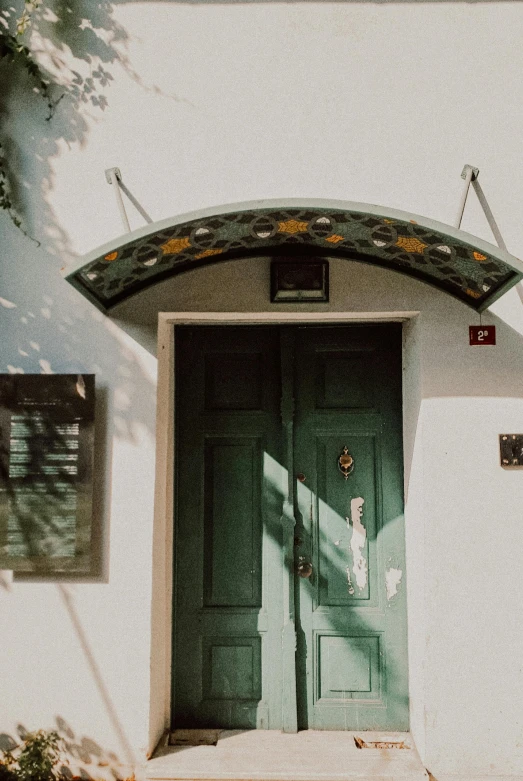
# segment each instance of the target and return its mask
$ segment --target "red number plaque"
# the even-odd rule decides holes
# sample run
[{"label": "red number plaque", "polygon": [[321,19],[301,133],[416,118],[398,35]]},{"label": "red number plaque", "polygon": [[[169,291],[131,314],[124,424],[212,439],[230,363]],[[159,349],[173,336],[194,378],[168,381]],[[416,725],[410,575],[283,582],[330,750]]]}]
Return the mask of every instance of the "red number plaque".
[{"label": "red number plaque", "polygon": [[492,325],[487,325],[485,326],[469,326],[469,339],[470,345],[496,345],[496,327]]}]

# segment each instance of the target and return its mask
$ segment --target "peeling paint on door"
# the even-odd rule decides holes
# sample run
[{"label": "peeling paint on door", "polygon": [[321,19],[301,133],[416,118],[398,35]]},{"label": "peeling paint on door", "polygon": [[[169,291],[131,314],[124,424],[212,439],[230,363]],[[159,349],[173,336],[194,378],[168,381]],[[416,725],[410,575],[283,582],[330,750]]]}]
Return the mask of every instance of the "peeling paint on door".
[{"label": "peeling paint on door", "polygon": [[350,545],[353,558],[353,571],[356,583],[360,590],[364,589],[367,583],[367,561],[362,552],[366,544],[366,530],[361,521],[363,510],[363,505],[365,500],[360,496],[351,500],[351,509],[352,535]]},{"label": "peeling paint on door", "polygon": [[348,590],[350,595],[353,595],[355,592],[353,585],[352,586],[351,573],[350,566],[347,566],[346,569],[348,584]]},{"label": "peeling paint on door", "polygon": [[389,602],[398,592],[398,587],[401,581],[402,577],[402,570],[392,567],[386,570],[385,576],[387,599]]}]

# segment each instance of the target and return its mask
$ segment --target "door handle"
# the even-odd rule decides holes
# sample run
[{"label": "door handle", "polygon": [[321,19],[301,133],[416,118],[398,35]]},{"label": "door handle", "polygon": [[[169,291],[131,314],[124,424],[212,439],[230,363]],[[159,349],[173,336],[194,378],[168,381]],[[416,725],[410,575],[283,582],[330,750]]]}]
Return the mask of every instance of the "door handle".
[{"label": "door handle", "polygon": [[312,563],[308,561],[303,557],[301,556],[296,567],[296,571],[299,576],[303,578],[310,578],[313,572],[313,568]]}]

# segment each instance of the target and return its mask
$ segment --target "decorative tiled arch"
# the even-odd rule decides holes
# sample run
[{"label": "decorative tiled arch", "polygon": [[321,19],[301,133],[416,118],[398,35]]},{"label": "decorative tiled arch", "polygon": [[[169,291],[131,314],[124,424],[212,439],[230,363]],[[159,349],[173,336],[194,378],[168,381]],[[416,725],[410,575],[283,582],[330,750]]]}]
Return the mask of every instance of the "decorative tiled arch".
[{"label": "decorative tiled arch", "polygon": [[160,281],[198,267],[227,260],[272,255],[299,256],[314,255],[360,261],[391,269],[433,285],[463,301],[478,311],[482,311],[523,277],[523,263],[503,250],[466,233],[419,216],[375,206],[340,202],[295,201],[268,202],[225,207],[152,224],[124,236],[96,250],[83,259],[81,266],[67,276],[67,280],[104,311],[129,297]]}]

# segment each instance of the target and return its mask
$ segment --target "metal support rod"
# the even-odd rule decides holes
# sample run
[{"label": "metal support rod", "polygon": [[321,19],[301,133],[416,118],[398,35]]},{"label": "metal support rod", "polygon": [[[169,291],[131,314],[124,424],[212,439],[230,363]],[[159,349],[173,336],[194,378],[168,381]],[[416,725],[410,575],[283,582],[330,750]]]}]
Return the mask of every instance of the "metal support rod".
[{"label": "metal support rod", "polygon": [[492,212],[477,178],[473,178],[472,184],[492,232],[499,247],[504,250],[508,251]]},{"label": "metal support rod", "polygon": [[461,200],[455,225],[456,229],[460,227],[471,182],[475,191],[490,228],[495,238],[497,245],[503,250],[508,251],[498,226],[478,180],[479,173],[479,169],[469,165],[465,165],[462,172],[461,176],[465,181],[465,185]]},{"label": "metal support rod", "polygon": [[469,190],[471,182],[475,181],[479,173],[479,169],[467,164],[464,166],[461,177],[466,180],[457,214],[455,225],[456,228],[460,228]]},{"label": "metal support rod", "polygon": [[121,180],[121,174],[119,168],[110,168],[105,171],[106,179],[109,184],[113,185],[118,207],[123,225],[126,232],[130,232],[131,230],[122,197],[119,185],[119,181]]},{"label": "metal support rod", "polygon": [[123,182],[121,179],[118,179],[118,183],[119,187],[131,202],[136,209],[146,222],[150,224],[154,221],[152,219]]}]

